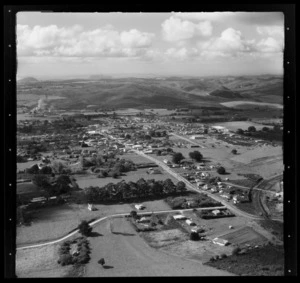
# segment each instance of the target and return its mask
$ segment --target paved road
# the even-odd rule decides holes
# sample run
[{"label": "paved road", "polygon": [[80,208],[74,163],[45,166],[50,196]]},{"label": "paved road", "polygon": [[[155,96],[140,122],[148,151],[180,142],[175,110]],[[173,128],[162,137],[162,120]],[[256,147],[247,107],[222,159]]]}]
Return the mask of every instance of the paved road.
[{"label": "paved road", "polygon": [[[58,243],[67,239],[79,232],[79,230],[77,229],[71,233],[57,240],[39,244],[26,246],[21,247],[17,247],[17,250],[22,250],[26,249],[33,248],[41,247]],[[193,207],[192,209],[172,210],[153,211],[149,212],[150,211],[144,212],[138,212],[138,215],[149,215],[153,214],[170,213],[189,211],[193,211]],[[129,213],[131,212],[126,212],[128,213],[123,213],[105,216],[94,221],[89,224],[90,226],[94,226],[100,222],[101,222],[107,219],[125,216],[130,214]],[[205,210],[218,209],[222,209],[227,208],[224,206],[220,206],[216,207],[198,208],[196,209],[198,210]]]},{"label": "paved road", "polygon": [[176,179],[185,183],[187,187],[194,191],[198,193],[203,193],[207,195],[213,199],[221,203],[232,211],[239,215],[243,216],[250,219],[257,220],[263,220],[264,218],[259,216],[253,215],[240,210],[236,207],[222,198],[216,195],[210,193],[206,191],[201,190],[195,187],[188,181],[184,178],[169,168],[167,165],[151,156],[147,155],[140,151],[136,150],[134,150],[134,152],[142,156],[151,160],[157,164],[161,167],[167,172],[171,175],[175,177]]},{"label": "paved road", "polygon": [[170,135],[172,135],[180,139],[184,139],[182,140],[188,141],[188,142],[201,147],[201,148],[205,148],[204,146],[196,142],[195,142],[190,139],[179,135],[174,133],[170,133]]}]

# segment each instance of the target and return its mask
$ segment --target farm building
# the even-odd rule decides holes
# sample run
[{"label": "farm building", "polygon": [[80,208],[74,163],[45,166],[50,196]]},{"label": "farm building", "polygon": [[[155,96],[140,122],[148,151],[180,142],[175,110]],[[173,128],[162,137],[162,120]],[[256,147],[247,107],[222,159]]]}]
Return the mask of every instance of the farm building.
[{"label": "farm building", "polygon": [[217,244],[221,246],[225,246],[229,245],[229,242],[227,240],[219,238],[215,238],[212,240],[214,244]]},{"label": "farm building", "polygon": [[203,135],[194,135],[189,138],[194,140],[196,139],[200,139],[203,138]]},{"label": "farm building", "polygon": [[194,222],[189,219],[188,218],[185,222],[190,226],[192,226],[196,225]]},{"label": "farm building", "polygon": [[176,220],[186,220],[186,217],[183,215],[175,215],[172,217]]},{"label": "farm building", "polygon": [[216,216],[220,214],[221,213],[220,210],[213,210],[212,213]]},{"label": "farm building", "polygon": [[135,207],[137,210],[141,210],[145,208],[146,207],[141,204],[136,204]]}]

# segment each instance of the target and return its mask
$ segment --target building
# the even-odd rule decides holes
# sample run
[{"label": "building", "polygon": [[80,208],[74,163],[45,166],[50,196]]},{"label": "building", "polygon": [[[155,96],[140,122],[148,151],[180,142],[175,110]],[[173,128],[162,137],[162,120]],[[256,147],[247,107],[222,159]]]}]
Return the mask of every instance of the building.
[{"label": "building", "polygon": [[229,244],[228,240],[227,240],[220,238],[215,238],[211,241],[215,244],[217,244],[221,246],[225,246],[229,245]]},{"label": "building", "polygon": [[186,220],[187,218],[183,215],[175,215],[172,217],[176,220]]}]

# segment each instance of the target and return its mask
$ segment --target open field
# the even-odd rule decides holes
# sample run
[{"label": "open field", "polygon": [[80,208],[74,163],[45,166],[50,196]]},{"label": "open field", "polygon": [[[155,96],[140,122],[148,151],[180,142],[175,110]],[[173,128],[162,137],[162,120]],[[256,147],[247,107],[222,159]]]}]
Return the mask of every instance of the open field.
[{"label": "open field", "polygon": [[283,109],[283,105],[274,103],[264,103],[260,102],[246,101],[232,101],[228,102],[224,102],[219,104],[226,106],[227,107],[234,107],[239,106],[239,107],[243,105],[247,105],[262,106],[267,106],[274,107],[279,109]]},{"label": "open field", "polygon": [[222,235],[220,237],[227,240],[231,243],[242,247],[249,245],[261,245],[267,242],[267,239],[258,233],[250,227],[245,227],[238,230],[233,231],[233,232]]},{"label": "open field", "polygon": [[171,245],[180,242],[188,240],[188,235],[182,231],[178,229],[171,229],[169,230],[160,231],[154,232],[144,232],[143,235],[147,242],[150,246],[155,248],[159,248]]},{"label": "open field", "polygon": [[[92,252],[91,255],[91,261],[87,264],[85,277],[111,277],[144,276],[222,276],[231,275],[230,273],[216,270],[209,267],[205,266],[200,262],[190,261],[177,256],[168,255],[151,248],[138,236],[129,223],[123,218],[115,218],[111,224],[107,221],[94,228],[94,231],[102,235],[90,239]],[[97,262],[102,256],[105,260],[108,268],[101,268]]]},{"label": "open field", "polygon": [[253,122],[245,121],[231,121],[233,122],[215,123],[212,125],[218,126],[222,126],[232,131],[236,132],[237,129],[248,130],[249,125],[250,126],[254,126],[257,130],[261,130],[265,125],[258,124]]},{"label": "open field", "polygon": [[209,266],[215,267],[221,270],[226,270],[235,274],[245,276],[284,276],[284,250],[282,246],[281,247],[271,246],[269,245],[258,249],[254,249],[250,251],[243,255],[234,255],[218,261],[206,263]]},{"label": "open field", "polygon": [[66,204],[60,206],[38,209],[33,212],[33,223],[29,226],[25,226],[17,227],[17,234],[16,241],[17,245],[24,245],[55,240],[68,234],[71,230],[76,229],[79,224],[82,220],[90,220],[113,214],[130,212],[133,209],[127,204],[103,205],[95,205],[97,211],[89,211],[86,205],[80,205],[74,204],[70,205]]},{"label": "open field", "polygon": [[67,266],[63,267],[57,263],[58,258],[58,254],[59,244],[42,247],[23,250],[18,250],[16,254],[16,274],[18,278],[32,278],[37,277],[41,278],[46,277],[63,277],[70,271],[71,267]]},{"label": "open field", "polygon": [[85,176],[75,175],[76,181],[79,187],[81,188],[85,188],[91,186],[98,186],[100,187],[104,186],[109,183],[117,183],[123,180],[127,182],[131,181],[134,182],[138,181],[140,178],[144,178],[146,180],[150,179],[159,180],[164,180],[170,178],[174,183],[175,185],[178,181],[174,177],[165,172],[161,169],[162,174],[148,174],[146,173],[148,169],[138,169],[137,171],[133,171],[125,173],[127,175],[125,176],[121,176],[117,178],[108,177],[104,178],[97,178],[97,176],[96,175],[92,176]]}]

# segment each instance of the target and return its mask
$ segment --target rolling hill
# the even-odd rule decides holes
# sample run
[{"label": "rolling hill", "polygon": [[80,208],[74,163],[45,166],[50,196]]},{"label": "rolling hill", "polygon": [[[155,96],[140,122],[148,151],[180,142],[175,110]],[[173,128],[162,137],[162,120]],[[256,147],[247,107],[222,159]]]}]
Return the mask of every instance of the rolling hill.
[{"label": "rolling hill", "polygon": [[[56,102],[58,108],[66,109],[77,108],[75,109],[84,108],[89,105],[98,105],[99,107],[130,108],[139,108],[186,107],[217,106],[221,108],[225,107],[219,103],[231,101],[251,101],[273,103],[282,103],[283,97],[283,78],[278,76],[257,76],[225,77],[182,78],[170,77],[163,80],[158,80],[155,78],[114,78],[116,79],[105,78],[100,76],[95,80],[88,80],[80,79],[53,81],[39,81],[34,78],[26,78],[18,81],[18,85],[27,86],[18,89],[18,95],[22,95],[24,91],[37,95],[54,95],[67,98]],[[33,82],[38,82],[39,87],[34,87]]]}]

